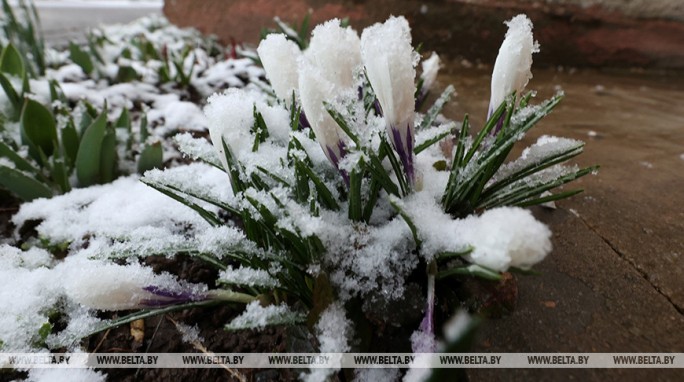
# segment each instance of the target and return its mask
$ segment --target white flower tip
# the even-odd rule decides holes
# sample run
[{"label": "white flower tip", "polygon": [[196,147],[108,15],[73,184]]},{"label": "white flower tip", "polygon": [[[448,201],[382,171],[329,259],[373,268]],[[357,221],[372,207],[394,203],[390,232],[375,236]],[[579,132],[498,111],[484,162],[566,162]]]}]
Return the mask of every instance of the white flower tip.
[{"label": "white flower tip", "polygon": [[70,263],[65,267],[64,284],[66,295],[74,301],[88,308],[103,310],[123,310],[157,306],[162,306],[168,303],[180,302],[185,297],[190,301],[200,296],[206,291],[206,287],[198,285],[182,285],[172,276],[168,274],[158,275],[154,274],[152,269],[135,264],[124,266],[96,261],[80,261],[76,263]]},{"label": "white flower tip", "polygon": [[312,64],[319,68],[324,78],[340,88],[351,88],[354,84],[354,73],[361,64],[360,44],[360,40],[356,31],[350,27],[342,27],[339,19],[333,19],[315,27],[312,33],[310,44],[304,55]]},{"label": "white flower tip", "polygon": [[539,51],[539,44],[534,41],[532,32],[533,26],[531,21],[525,14],[521,14],[504,23],[509,27],[499,51],[492,74],[490,108],[490,113],[500,105],[508,95],[514,92],[521,93],[531,78],[532,54]]},{"label": "white flower tip", "polygon": [[297,45],[293,42],[287,39],[284,34],[269,34],[259,44],[257,51],[267,76],[277,97],[284,100],[289,103],[293,92],[297,92],[298,78],[297,62],[302,53]]}]

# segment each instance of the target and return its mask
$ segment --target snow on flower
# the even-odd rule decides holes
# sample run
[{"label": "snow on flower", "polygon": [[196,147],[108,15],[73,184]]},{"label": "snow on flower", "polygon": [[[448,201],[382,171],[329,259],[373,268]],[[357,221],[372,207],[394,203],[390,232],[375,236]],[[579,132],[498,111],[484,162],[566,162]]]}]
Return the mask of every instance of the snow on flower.
[{"label": "snow on flower", "polygon": [[155,275],[152,269],[135,264],[125,266],[94,261],[77,259],[73,261],[68,261],[60,265],[64,272],[64,286],[66,294],[69,298],[80,304],[89,308],[103,310],[122,310],[158,307],[193,301],[200,301],[206,298],[206,286],[178,282],[175,277],[168,274]]},{"label": "snow on flower", "polygon": [[297,45],[293,42],[287,39],[284,34],[269,34],[262,40],[257,49],[258,54],[266,73],[267,78],[270,82],[277,97],[286,101],[289,105],[293,92],[297,92],[298,86],[298,78],[297,63],[302,53]]},{"label": "snow on flower", "polygon": [[499,51],[493,70],[491,84],[491,94],[488,118],[495,111],[508,96],[514,92],[519,95],[532,77],[531,69],[532,61],[532,54],[539,51],[539,44],[533,40],[532,30],[533,26],[531,20],[525,15],[521,14],[504,23],[509,27]]},{"label": "snow on flower", "polygon": [[229,169],[227,164],[223,145],[223,140],[235,156],[240,157],[241,153],[248,150],[252,147],[254,137],[251,132],[251,129],[254,124],[254,115],[253,111],[255,99],[252,94],[243,90],[234,89],[230,89],[222,94],[215,94],[208,99],[208,103],[204,110],[206,116],[209,122],[209,130],[211,139],[225,168]]},{"label": "snow on flower", "polygon": [[329,161],[337,168],[339,168],[339,163],[346,153],[346,145],[343,139],[343,134],[336,123],[326,110],[324,103],[329,100],[332,94],[335,94],[335,86],[323,77],[317,67],[305,60],[300,63],[300,71],[299,84],[302,107],[320,145]]},{"label": "snow on flower", "polygon": [[330,162],[338,168],[339,162],[346,154],[346,146],[344,134],[326,110],[325,102],[332,103],[355,97],[356,93],[354,86],[354,73],[360,65],[360,42],[358,36],[352,28],[341,28],[339,19],[334,19],[316,27],[313,31],[310,45],[299,64],[299,89],[303,110],[319,142]]},{"label": "snow on flower", "polygon": [[360,46],[360,41],[357,33],[351,27],[341,27],[339,19],[332,19],[320,25],[313,29],[310,45],[304,54],[305,58],[315,66],[320,69],[323,77],[338,87],[338,90],[353,90],[354,80],[354,72],[361,65]]},{"label": "snow on flower", "polygon": [[390,17],[384,24],[376,24],[364,30],[361,37],[361,54],[368,78],[375,92],[387,123],[388,134],[401,160],[409,179],[413,182],[415,179],[413,163],[414,133],[415,89],[414,82],[416,74],[415,69],[418,60],[418,56],[411,46],[411,37],[410,30],[407,20],[403,17]]}]

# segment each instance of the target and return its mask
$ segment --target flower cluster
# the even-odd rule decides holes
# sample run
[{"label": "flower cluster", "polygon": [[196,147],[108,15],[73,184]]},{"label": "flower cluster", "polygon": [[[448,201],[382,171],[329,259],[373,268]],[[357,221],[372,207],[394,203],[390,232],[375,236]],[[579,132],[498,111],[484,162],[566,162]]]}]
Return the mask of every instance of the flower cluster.
[{"label": "flower cluster", "polygon": [[[93,308],[116,309],[163,307],[220,300],[250,303],[245,316],[225,328],[261,327],[269,323],[300,322],[305,313],[321,332],[318,341],[331,352],[348,350],[347,334],[354,333],[344,304],[354,300],[366,316],[383,317],[383,308],[406,296],[409,280],[419,280],[425,296],[424,317],[412,339],[415,351],[435,351],[436,303],[444,278],[473,276],[497,280],[512,267],[527,271],[551,252],[550,230],[522,208],[575,195],[580,190],[558,191],[555,189],[595,170],[562,164],[582,152],[583,142],[545,136],[513,162],[507,159],[515,143],[561,101],[561,94],[532,107],[531,93],[521,94],[530,76],[531,55],[536,49],[529,19],[522,15],[512,18],[492,75],[492,94],[487,122],[472,137],[467,115],[461,124],[439,114],[455,90],[449,85],[426,112],[420,112],[428,92],[436,87],[439,58],[435,53],[423,61],[412,47],[410,27],[402,16],[368,27],[360,34],[335,19],[315,27],[305,51],[286,34],[267,35],[257,50],[274,93],[253,88],[233,89],[211,96],[205,109],[212,143],[187,135],[177,138],[181,151],[227,173],[227,181],[213,183],[233,192],[207,190],[173,170],[148,172],[141,181],[195,210],[212,227],[193,238],[180,237],[164,246],[164,252],[193,254],[219,270],[218,289],[211,290],[168,280],[137,270],[130,279],[104,278],[106,284],[119,283],[109,297],[90,294],[83,296],[73,287],[73,299]],[[79,283],[97,291],[99,281],[82,279]],[[113,265],[107,270],[120,275],[122,270]],[[269,319],[255,319],[267,311]],[[345,333],[330,333],[343,326]],[[121,243],[116,248],[136,248]]]}]

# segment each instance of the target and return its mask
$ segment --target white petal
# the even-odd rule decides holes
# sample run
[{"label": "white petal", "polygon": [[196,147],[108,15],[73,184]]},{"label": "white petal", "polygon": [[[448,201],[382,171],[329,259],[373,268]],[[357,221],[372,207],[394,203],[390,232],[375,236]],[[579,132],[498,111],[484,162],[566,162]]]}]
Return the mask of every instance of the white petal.
[{"label": "white petal", "polygon": [[493,69],[491,85],[491,94],[489,110],[490,114],[499,107],[506,97],[515,91],[519,96],[532,76],[531,70],[532,60],[532,54],[539,51],[538,45],[533,39],[532,30],[533,24],[526,15],[521,14],[506,22],[509,29],[501,46]]},{"label": "white petal", "polygon": [[298,83],[298,76],[297,63],[302,53],[297,45],[293,42],[287,39],[284,34],[269,34],[262,40],[257,49],[260,58],[269,80],[277,97],[284,100],[290,104],[293,92],[297,91]]}]

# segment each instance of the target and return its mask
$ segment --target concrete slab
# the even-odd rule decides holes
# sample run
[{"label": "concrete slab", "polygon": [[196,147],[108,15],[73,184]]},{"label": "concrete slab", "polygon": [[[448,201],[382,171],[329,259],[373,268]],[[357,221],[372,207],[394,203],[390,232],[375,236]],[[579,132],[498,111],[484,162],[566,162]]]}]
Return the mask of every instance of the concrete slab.
[{"label": "concrete slab", "polygon": [[[684,81],[678,77],[661,77],[635,73],[614,74],[591,71],[536,71],[529,87],[539,89],[539,98],[550,96],[559,87],[565,91],[567,99],[526,138],[521,146],[532,144],[541,133],[586,140],[585,153],[576,160],[581,165],[601,164],[602,168],[597,176],[589,176],[576,183],[586,192],[571,199],[559,202],[557,210],[536,209],[537,216],[550,225],[554,233],[554,251],[536,269],[542,272],[541,276],[519,277],[519,299],[517,308],[511,316],[486,322],[479,335],[475,350],[498,352],[684,352],[684,228],[684,109]],[[684,371],[624,370],[538,370],[469,370],[471,380],[645,380],[682,380]],[[466,69],[455,66],[442,83],[454,83],[460,96],[448,112],[452,117],[469,111],[476,126],[482,124],[488,102],[489,70]]]}]

